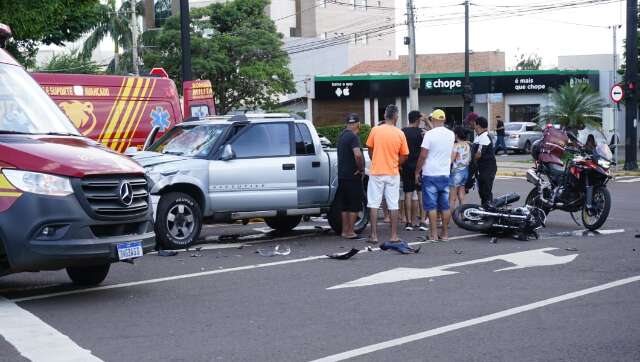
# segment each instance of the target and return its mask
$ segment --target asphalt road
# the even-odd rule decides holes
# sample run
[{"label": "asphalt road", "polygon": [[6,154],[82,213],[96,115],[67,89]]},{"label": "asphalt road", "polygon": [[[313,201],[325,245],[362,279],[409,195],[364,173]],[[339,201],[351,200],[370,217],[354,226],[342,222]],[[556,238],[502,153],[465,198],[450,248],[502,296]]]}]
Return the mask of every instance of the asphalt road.
[{"label": "asphalt road", "polygon": [[[0,361],[46,360],[165,361],[308,361],[313,360],[428,361],[640,361],[640,254],[638,193],[640,178],[626,178],[611,184],[614,208],[602,234],[583,233],[566,213],[553,212],[539,240],[525,242],[504,238],[490,244],[488,237],[472,235],[453,226],[450,242],[419,244],[422,232],[402,232],[402,238],[423,248],[418,255],[400,255],[393,252],[365,251],[346,261],[327,259],[322,255],[366,246],[362,241],[341,241],[320,221],[306,224],[292,236],[262,235],[264,224],[205,227],[201,251],[183,251],[171,258],[149,254],[132,265],[116,264],[101,288],[79,289],[70,285],[64,271],[10,275],[0,281]],[[495,193],[514,191],[526,195],[530,187],[520,178],[509,178],[496,181]],[[293,251],[287,256],[262,257],[255,251],[270,248],[277,244],[286,245]],[[381,236],[388,235],[388,227],[384,224]]]}]

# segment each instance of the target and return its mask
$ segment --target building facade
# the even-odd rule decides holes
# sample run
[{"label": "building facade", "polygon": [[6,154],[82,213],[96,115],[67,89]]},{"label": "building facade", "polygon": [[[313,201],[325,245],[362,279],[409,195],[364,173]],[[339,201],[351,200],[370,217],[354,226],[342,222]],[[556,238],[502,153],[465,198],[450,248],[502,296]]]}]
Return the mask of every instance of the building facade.
[{"label": "building facade", "polygon": [[[566,84],[588,83],[595,89],[600,89],[600,73],[596,70],[540,70],[529,71],[471,72],[470,79],[474,96],[472,110],[489,120],[490,128],[494,129],[498,116],[506,122],[527,121],[534,121],[540,110],[549,104],[548,90]],[[402,116],[402,125],[406,124],[409,84],[408,75],[342,75],[338,76],[318,76],[314,78],[314,97],[312,101],[313,122],[318,125],[339,124],[347,112],[359,113],[367,124],[374,125],[381,121],[386,105],[395,104],[400,108]],[[448,123],[452,126],[462,124],[464,73],[426,73],[420,74],[419,103],[419,110],[427,113],[437,108],[443,109],[447,115]]]}]

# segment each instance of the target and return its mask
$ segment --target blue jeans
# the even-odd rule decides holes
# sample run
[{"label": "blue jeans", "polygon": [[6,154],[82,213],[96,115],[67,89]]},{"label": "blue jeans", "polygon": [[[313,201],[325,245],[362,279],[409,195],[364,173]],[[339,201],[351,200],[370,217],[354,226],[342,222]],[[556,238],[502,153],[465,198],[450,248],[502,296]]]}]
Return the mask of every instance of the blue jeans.
[{"label": "blue jeans", "polygon": [[499,152],[497,151],[499,150],[503,150],[503,152],[507,152],[505,141],[505,136],[497,136],[497,139],[495,147],[495,153]]},{"label": "blue jeans", "polygon": [[422,179],[423,205],[426,212],[437,210],[440,211],[449,211],[449,176],[423,176]]},{"label": "blue jeans", "polygon": [[451,174],[449,180],[449,186],[452,187],[458,187],[465,186],[466,182],[468,178],[468,167],[466,167],[462,169],[455,169],[451,171]]}]

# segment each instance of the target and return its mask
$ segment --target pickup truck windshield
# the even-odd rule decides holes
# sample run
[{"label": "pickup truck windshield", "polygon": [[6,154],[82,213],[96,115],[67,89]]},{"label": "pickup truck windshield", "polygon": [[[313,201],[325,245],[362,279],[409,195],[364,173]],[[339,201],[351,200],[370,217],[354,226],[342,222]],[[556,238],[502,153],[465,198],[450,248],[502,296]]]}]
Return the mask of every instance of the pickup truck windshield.
[{"label": "pickup truck windshield", "polygon": [[224,132],[228,126],[226,125],[197,125],[193,126],[181,126],[173,128],[149,148],[149,151],[183,156],[202,157],[207,156],[216,142]]},{"label": "pickup truck windshield", "polygon": [[71,122],[40,87],[22,68],[12,65],[0,64],[0,133],[52,134],[75,135],[80,135]]}]

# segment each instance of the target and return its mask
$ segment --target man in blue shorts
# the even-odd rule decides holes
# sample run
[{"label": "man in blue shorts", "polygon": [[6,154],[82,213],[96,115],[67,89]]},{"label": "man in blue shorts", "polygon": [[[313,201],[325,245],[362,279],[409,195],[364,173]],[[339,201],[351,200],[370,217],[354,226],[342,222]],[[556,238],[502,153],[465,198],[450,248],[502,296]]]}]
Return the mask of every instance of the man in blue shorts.
[{"label": "man in blue shorts", "polygon": [[[422,146],[415,173],[416,181],[421,179],[424,208],[428,215],[431,226],[429,240],[448,240],[448,225],[451,216],[449,208],[449,182],[452,152],[455,139],[454,133],[444,126],[446,119],[445,113],[439,109],[432,111],[431,118],[434,127],[424,135]],[[438,236],[437,229],[437,221],[438,213],[442,214],[442,233]]]}]

